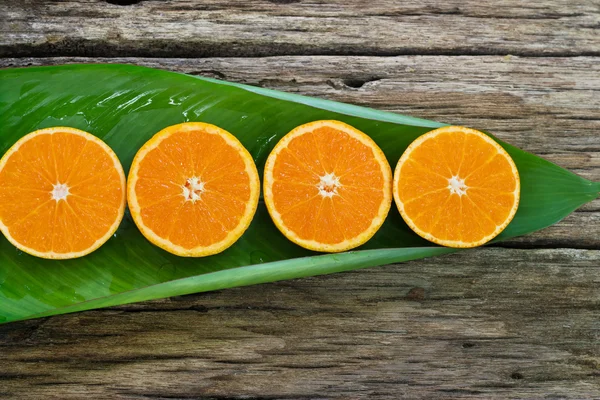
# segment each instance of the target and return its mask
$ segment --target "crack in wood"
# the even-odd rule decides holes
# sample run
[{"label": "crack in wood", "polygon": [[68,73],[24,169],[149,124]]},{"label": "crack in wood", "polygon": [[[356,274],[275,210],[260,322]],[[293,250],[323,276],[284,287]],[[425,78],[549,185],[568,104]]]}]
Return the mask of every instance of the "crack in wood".
[{"label": "crack in wood", "polygon": [[221,57],[226,58],[243,57],[306,56],[364,56],[391,57],[425,55],[430,56],[502,56],[509,54],[516,56],[533,58],[560,57],[600,57],[600,50],[579,50],[575,48],[508,49],[484,47],[458,46],[451,48],[430,47],[426,48],[414,47],[407,47],[391,50],[382,49],[377,47],[346,45],[323,46],[317,48],[312,44],[278,43],[261,44],[236,42],[230,44],[195,41],[173,41],[162,39],[130,41],[124,40],[117,44],[98,39],[69,38],[64,37],[52,42],[32,43],[23,43],[16,45],[0,43],[0,57],[6,58],[13,57],[19,58],[30,57],[157,57],[200,58]]},{"label": "crack in wood", "polygon": [[105,2],[110,4],[122,6],[126,6],[138,4],[145,0],[104,0]]}]

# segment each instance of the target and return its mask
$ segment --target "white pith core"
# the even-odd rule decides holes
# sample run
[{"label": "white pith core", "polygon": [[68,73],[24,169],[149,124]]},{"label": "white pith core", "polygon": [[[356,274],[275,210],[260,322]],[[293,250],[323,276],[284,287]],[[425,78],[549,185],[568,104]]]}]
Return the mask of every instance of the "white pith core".
[{"label": "white pith core", "polygon": [[201,194],[205,191],[205,183],[200,181],[198,177],[187,178],[185,185],[182,185],[183,195],[186,201],[190,201],[193,203],[201,198]]},{"label": "white pith core", "polygon": [[340,178],[333,173],[329,173],[320,177],[320,182],[316,185],[319,191],[319,194],[323,197],[332,197],[338,194],[338,188],[342,186],[340,182]]},{"label": "white pith core", "polygon": [[451,194],[457,194],[461,196],[465,195],[468,188],[469,187],[465,184],[464,180],[457,176],[453,176],[449,179],[448,180],[449,184],[447,187],[450,191]]},{"label": "white pith core", "polygon": [[57,202],[61,200],[66,200],[67,196],[71,193],[69,193],[69,187],[65,184],[58,183],[53,185],[53,189],[51,193],[53,199]]}]

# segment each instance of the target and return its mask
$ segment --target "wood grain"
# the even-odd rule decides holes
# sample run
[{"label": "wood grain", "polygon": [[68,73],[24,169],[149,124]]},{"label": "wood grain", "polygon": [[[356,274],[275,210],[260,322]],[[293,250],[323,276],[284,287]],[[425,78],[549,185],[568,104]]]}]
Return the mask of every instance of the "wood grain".
[{"label": "wood grain", "polygon": [[[101,59],[102,62],[131,63],[197,75],[201,75],[376,108],[413,116],[484,129],[525,150],[541,156],[588,179],[600,181],[600,117],[600,64],[595,57],[541,58],[482,56],[449,57],[443,56],[358,57],[317,56],[295,56],[291,57],[190,59],[113,58]],[[596,200],[557,224],[537,233],[505,242],[502,246],[521,247],[562,247],[600,249],[600,200]],[[0,59],[0,67],[94,62],[98,59],[57,57],[53,58],[20,58]]]},{"label": "wood grain", "polygon": [[463,253],[399,265],[374,268],[363,271],[242,288],[0,326],[0,390],[5,396],[23,399],[47,398],[76,399],[82,397],[136,399],[174,398],[217,399],[241,398],[260,399],[322,398],[473,398],[499,399],[510,398],[590,399],[600,397],[600,324],[597,316],[600,305],[600,250],[551,249],[532,250],[478,249]]},{"label": "wood grain", "polygon": [[189,57],[298,55],[396,55],[419,54],[468,55],[510,54],[534,56],[547,55],[600,55],[600,8],[597,1],[581,0],[544,0],[525,3],[519,0],[482,1],[478,0],[410,0],[406,1],[382,0],[365,1],[249,0],[234,2],[223,0],[196,1],[192,0],[165,1],[73,0],[1,0],[0,5],[0,48],[0,56],[44,56],[61,55],[103,57],[118,56]]},{"label": "wood grain", "polygon": [[[0,398],[15,399],[321,399],[336,398],[359,399],[600,399],[600,200],[596,200],[548,229],[501,244],[507,248],[482,248],[442,257],[341,274],[193,295],[0,326]],[[207,76],[345,102],[488,130],[505,140],[593,180],[600,181],[600,5],[597,0],[486,1],[478,0],[341,1],[301,0],[194,1],[124,0],[0,0],[0,67],[89,62],[124,62]]]}]

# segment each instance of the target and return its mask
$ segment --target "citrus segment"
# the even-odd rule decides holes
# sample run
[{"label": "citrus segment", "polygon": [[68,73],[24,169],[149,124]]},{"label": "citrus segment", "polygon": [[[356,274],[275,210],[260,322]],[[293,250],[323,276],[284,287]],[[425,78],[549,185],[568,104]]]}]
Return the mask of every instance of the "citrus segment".
[{"label": "citrus segment", "polygon": [[7,239],[18,248],[26,253],[45,258],[62,259],[81,257],[95,250],[108,240],[116,230],[124,214],[125,202],[125,176],[118,158],[106,144],[91,134],[77,129],[65,127],[56,127],[38,130],[23,137],[9,149],[0,162],[0,228]]},{"label": "citrus segment", "polygon": [[473,247],[481,245],[492,239],[505,229],[514,216],[518,207],[520,191],[519,175],[515,164],[507,152],[497,143],[485,134],[469,128],[449,126],[437,129],[419,137],[409,146],[400,159],[394,173],[394,199],[404,220],[416,233],[428,240],[448,247]]},{"label": "citrus segment", "polygon": [[159,132],[143,146],[135,156],[129,175],[128,188],[128,200],[133,219],[144,236],[154,244],[174,254],[182,256],[197,257],[219,253],[233,244],[249,226],[257,207],[259,195],[259,180],[257,171],[250,154],[234,136],[217,126],[198,122],[189,122],[168,127]]},{"label": "citrus segment", "polygon": [[382,224],[389,210],[392,200],[391,169],[383,153],[371,138],[353,127],[338,121],[316,121],[297,127],[280,140],[267,159],[264,177],[264,197],[269,212],[276,225],[286,237],[300,246],[316,251],[337,252],[357,247],[371,238]]}]

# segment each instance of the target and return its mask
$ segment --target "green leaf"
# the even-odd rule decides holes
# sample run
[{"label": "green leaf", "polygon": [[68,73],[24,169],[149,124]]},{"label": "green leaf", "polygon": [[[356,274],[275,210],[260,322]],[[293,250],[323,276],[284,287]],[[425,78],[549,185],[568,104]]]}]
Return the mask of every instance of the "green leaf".
[{"label": "green leaf", "polygon": [[[91,132],[106,141],[116,152],[127,172],[136,150],[155,133],[166,126],[185,121],[202,121],[216,124],[236,135],[252,154],[260,171],[269,152],[281,137],[297,125],[320,119],[336,119],[348,123],[369,134],[380,145],[393,167],[409,143],[420,135],[443,124],[350,105],[231,83],[127,65],[70,65],[66,66],[1,70],[0,75],[0,150],[4,152],[23,135],[39,128],[62,125],[75,127]],[[296,246],[278,232],[261,202],[251,227],[235,245],[219,255],[198,259],[178,258],[153,246],[141,235],[127,213],[119,230],[101,249],[81,259],[58,261],[43,260],[21,253],[4,238],[0,238],[0,322],[7,322],[171,296],[343,271],[449,253],[455,250],[435,246],[414,234],[404,223],[394,206],[381,230],[359,250],[341,254],[319,255]],[[522,184],[521,204],[515,219],[496,241],[532,232],[556,222],[581,205],[598,197],[600,185],[581,178],[559,167],[507,144],[501,143],[513,157],[520,171]]]}]

